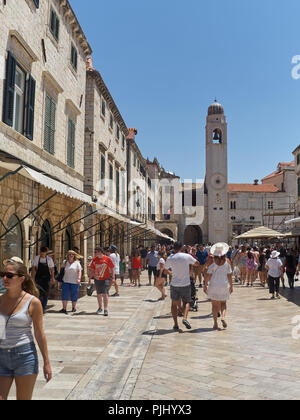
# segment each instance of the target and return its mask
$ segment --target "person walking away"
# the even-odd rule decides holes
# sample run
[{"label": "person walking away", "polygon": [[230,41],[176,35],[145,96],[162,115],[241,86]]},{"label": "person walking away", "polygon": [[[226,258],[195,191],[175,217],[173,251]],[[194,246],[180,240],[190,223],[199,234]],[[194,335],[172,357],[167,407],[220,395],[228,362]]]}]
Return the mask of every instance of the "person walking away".
[{"label": "person walking away", "polygon": [[231,266],[235,280],[236,283],[238,283],[240,279],[240,271],[238,267],[237,260],[237,258],[239,254],[239,247],[237,244],[231,254]]},{"label": "person walking away", "polygon": [[233,292],[232,275],[232,269],[226,258],[226,253],[228,252],[229,246],[225,243],[217,243],[211,248],[211,252],[214,258],[214,262],[209,267],[207,271],[207,275],[205,280],[204,291],[209,299],[211,299],[214,323],[213,328],[215,330],[219,330],[218,321],[218,314],[221,313],[221,321],[224,329],[228,327],[226,320],[227,302]]},{"label": "person walking away", "polygon": [[206,265],[208,254],[207,250],[204,247],[204,245],[199,245],[196,254],[197,260],[198,260],[200,265],[197,267],[196,268],[196,272],[197,274],[195,280],[195,284],[196,286],[197,277],[198,275],[199,279],[199,287],[202,288],[202,276],[204,280],[204,276],[205,266]]},{"label": "person walking away", "polygon": [[[25,265],[12,260],[8,260],[5,266],[5,270],[3,274],[4,283],[6,291],[0,298],[0,399],[7,400],[13,381],[15,381],[17,400],[31,400],[39,369],[38,364],[38,357],[34,339],[35,338],[43,358],[44,364],[44,376],[47,382],[51,381],[52,373],[48,353],[47,342],[43,327],[43,309],[39,298],[39,292],[34,282],[29,274]],[[34,338],[32,332],[32,323],[34,328]]]},{"label": "person walking away", "polygon": [[70,251],[68,251],[66,259],[61,267],[65,270],[63,279],[62,288],[62,297],[63,307],[60,313],[67,314],[67,307],[69,299],[71,299],[72,305],[72,313],[76,313],[76,305],[78,300],[82,274],[82,267],[80,263],[81,256],[71,249]]},{"label": "person walking away", "polygon": [[166,254],[162,251],[161,250],[158,254],[159,260],[157,267],[157,275],[155,283],[155,287],[160,291],[162,296],[159,300],[163,300],[167,297],[165,289],[165,283],[167,279],[167,275],[165,272],[165,266],[166,260],[165,258]]},{"label": "person walking away", "polygon": [[132,276],[133,282],[135,286],[141,287],[140,278],[142,267],[141,263],[141,259],[139,251],[136,248],[132,253],[131,266],[132,272]]},{"label": "person walking away", "polygon": [[128,272],[130,283],[130,287],[133,287],[134,286],[133,282],[132,269],[132,256],[129,256],[128,259]]},{"label": "person walking away", "polygon": [[247,256],[246,247],[244,246],[242,246],[237,258],[237,264],[240,271],[241,281],[241,285],[244,285],[246,281],[247,275]]},{"label": "person walking away", "polygon": [[155,249],[155,247],[156,246],[152,245],[150,250],[148,253],[146,258],[148,266],[148,272],[149,282],[148,286],[151,286],[151,281],[152,275],[153,273],[154,279],[154,283],[157,275],[157,265],[159,260],[158,257],[158,253]]},{"label": "person walking away", "polygon": [[115,297],[119,297],[119,288],[117,282],[118,278],[120,274],[120,256],[117,251],[117,247],[113,245],[110,249],[110,257],[112,260],[114,264],[115,275],[115,279],[114,283],[112,280],[110,287],[111,288],[113,284],[116,292],[111,296]]},{"label": "person walking away", "polygon": [[120,260],[119,266],[120,278],[121,282],[121,286],[125,285],[124,284],[124,282],[126,267],[126,263],[124,258],[123,256]]},{"label": "person walking away", "polygon": [[281,261],[278,257],[279,257],[280,253],[276,251],[271,252],[271,257],[267,262],[266,267],[268,271],[269,286],[269,290],[271,295],[271,299],[275,299],[275,292],[277,298],[280,299],[279,293],[280,279],[282,273],[283,275],[283,265]]},{"label": "person walking away", "polygon": [[191,266],[198,266],[201,264],[190,255],[182,252],[183,246],[179,241],[174,244],[174,254],[169,256],[166,262],[165,267],[166,270],[172,270],[171,295],[172,304],[171,309],[174,322],[174,330],[178,331],[179,329],[177,318],[178,316],[178,307],[181,299],[183,303],[183,323],[188,330],[192,328],[187,319],[190,307],[191,297],[190,267]]},{"label": "person walking away", "polygon": [[115,276],[114,271],[114,264],[110,257],[104,255],[104,250],[100,247],[95,247],[95,256],[90,266],[89,279],[89,285],[91,284],[91,280],[94,279],[95,285],[96,287],[98,303],[99,307],[96,313],[98,315],[102,314],[104,304],[104,316],[108,316],[108,305],[109,295],[110,279],[114,280]]},{"label": "person walking away", "polygon": [[263,287],[265,287],[266,281],[266,273],[267,275],[266,266],[266,257],[263,246],[259,248],[258,263],[258,270],[260,282]]},{"label": "person walking away", "polygon": [[[279,252],[280,252],[279,258],[281,261],[284,267],[284,263],[286,255],[286,250],[282,247],[281,247]],[[283,289],[285,289],[285,285],[284,270],[283,273],[281,275],[281,280]]]},{"label": "person walking away", "polygon": [[297,261],[295,257],[292,253],[293,252],[288,252],[285,258],[284,263],[284,267],[286,274],[287,275],[290,289],[294,289],[295,276],[297,272],[297,276],[298,274],[297,265]]},{"label": "person walking away", "polygon": [[147,266],[147,258],[146,260],[148,252],[146,248],[144,247],[142,247],[140,251],[141,260],[142,266],[142,270],[146,270]]},{"label": "person walking away", "polygon": [[255,281],[256,265],[255,256],[253,252],[251,252],[251,248],[248,248],[246,264],[247,276],[247,286],[249,286],[253,287],[254,279]]},{"label": "person walking away", "polygon": [[54,268],[54,264],[52,258],[46,255],[48,251],[46,247],[42,247],[40,250],[40,255],[36,256],[33,261],[32,271],[31,272],[32,278],[35,282],[39,291],[41,303],[42,303],[43,310],[45,313],[47,307],[50,285],[55,286]]}]

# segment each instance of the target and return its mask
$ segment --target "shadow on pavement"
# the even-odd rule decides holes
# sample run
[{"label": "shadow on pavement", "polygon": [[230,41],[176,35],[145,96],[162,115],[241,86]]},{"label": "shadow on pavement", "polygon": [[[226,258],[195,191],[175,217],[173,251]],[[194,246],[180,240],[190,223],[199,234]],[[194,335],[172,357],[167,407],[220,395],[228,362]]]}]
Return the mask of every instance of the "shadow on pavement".
[{"label": "shadow on pavement", "polygon": [[296,287],[293,289],[291,289],[287,287],[286,289],[280,289],[280,295],[285,298],[286,298],[288,302],[291,302],[299,306],[300,306],[300,287]]},{"label": "shadow on pavement", "polygon": [[168,319],[172,318],[172,315],[162,315],[158,316],[152,318],[154,319]]},{"label": "shadow on pavement", "polygon": [[209,315],[195,316],[190,316],[190,319],[207,319],[212,317],[212,314],[207,314]]},{"label": "shadow on pavement", "polygon": [[164,329],[160,329],[156,330],[152,330],[143,332],[142,335],[146,335],[155,336],[165,335],[175,333],[182,333],[184,332],[180,329],[176,331],[177,330],[171,329],[166,330]]},{"label": "shadow on pavement", "polygon": [[156,303],[160,301],[159,299],[155,300],[151,299],[147,299],[142,301],[145,302]]},{"label": "shadow on pavement", "polygon": [[212,328],[196,328],[198,329],[193,329],[189,331],[187,331],[185,332],[192,333],[201,333],[210,332],[214,332],[216,331]]}]

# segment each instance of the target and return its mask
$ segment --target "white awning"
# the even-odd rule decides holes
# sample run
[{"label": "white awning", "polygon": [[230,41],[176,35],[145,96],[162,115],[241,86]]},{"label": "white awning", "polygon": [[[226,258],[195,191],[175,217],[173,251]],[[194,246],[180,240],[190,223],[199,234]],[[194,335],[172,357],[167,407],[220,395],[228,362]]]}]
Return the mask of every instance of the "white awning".
[{"label": "white awning", "polygon": [[297,217],[299,218],[295,218],[287,221],[284,223],[288,225],[289,224],[295,223],[299,223],[300,221],[300,217]]},{"label": "white awning", "polygon": [[100,214],[104,215],[109,216],[118,220],[125,223],[130,223],[129,219],[124,215],[122,215],[118,213],[114,210],[99,203],[96,207],[97,209],[97,213]]},{"label": "white awning", "polygon": [[55,191],[66,196],[80,201],[85,202],[92,204],[91,197],[84,193],[74,188],[59,181],[55,180],[44,174],[21,164],[16,163],[0,162],[0,166],[5,169],[9,171],[16,171],[20,169],[17,173],[25,177],[42,185],[47,188]]}]

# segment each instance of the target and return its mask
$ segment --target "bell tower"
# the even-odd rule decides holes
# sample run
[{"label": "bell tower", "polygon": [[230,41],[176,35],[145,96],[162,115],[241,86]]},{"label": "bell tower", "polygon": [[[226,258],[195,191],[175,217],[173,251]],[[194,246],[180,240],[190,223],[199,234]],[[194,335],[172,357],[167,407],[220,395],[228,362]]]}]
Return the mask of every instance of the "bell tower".
[{"label": "bell tower", "polygon": [[208,108],[206,131],[206,182],[208,210],[208,234],[209,242],[213,243],[229,241],[229,229],[228,225],[229,221],[228,196],[228,167],[227,144],[227,124],[223,106],[216,101]]}]

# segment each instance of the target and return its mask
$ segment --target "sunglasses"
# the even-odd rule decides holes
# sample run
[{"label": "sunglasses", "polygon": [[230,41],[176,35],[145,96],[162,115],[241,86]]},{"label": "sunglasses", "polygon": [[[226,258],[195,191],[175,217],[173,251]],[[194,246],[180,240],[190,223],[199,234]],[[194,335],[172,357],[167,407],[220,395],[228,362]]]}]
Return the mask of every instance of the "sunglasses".
[{"label": "sunglasses", "polygon": [[17,276],[19,276],[18,274],[9,272],[2,272],[1,275],[1,277],[4,277],[2,278],[6,277],[7,279],[11,279]]}]

